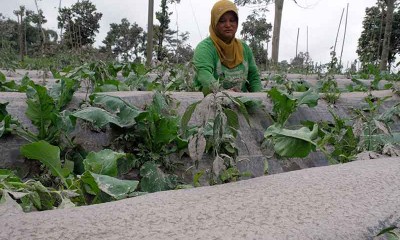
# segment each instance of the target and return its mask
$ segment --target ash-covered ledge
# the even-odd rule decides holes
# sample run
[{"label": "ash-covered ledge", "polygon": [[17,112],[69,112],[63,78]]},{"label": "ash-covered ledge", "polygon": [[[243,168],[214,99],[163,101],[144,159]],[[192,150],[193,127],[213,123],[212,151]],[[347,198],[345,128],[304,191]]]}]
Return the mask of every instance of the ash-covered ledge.
[{"label": "ash-covered ledge", "polygon": [[262,177],[228,184],[184,190],[160,192],[124,200],[104,204],[73,208],[2,216],[0,220],[0,239],[142,239],[298,239],[353,239],[370,239],[383,229],[392,225],[400,224],[400,158],[387,158],[354,162],[338,165],[314,168]]},{"label": "ash-covered ledge", "polygon": [[[250,118],[251,126],[249,126],[244,118],[239,115],[241,135],[238,141],[239,155],[250,160],[239,163],[240,170],[251,172],[253,177],[255,177],[263,175],[264,163],[268,161],[268,174],[279,173],[313,167],[323,166],[329,164],[326,158],[323,154],[318,152],[312,153],[306,158],[302,159],[290,159],[283,161],[275,157],[270,158],[266,158],[261,148],[264,132],[271,123],[265,114],[265,112],[260,110],[252,114]],[[24,177],[35,171],[37,166],[30,161],[25,160],[19,153],[19,148],[27,142],[16,136],[9,136],[0,140],[0,168],[4,168],[16,170],[20,176]],[[78,124],[75,133],[75,138],[74,143],[81,145],[86,151],[98,151],[109,145],[112,139],[111,131],[101,132],[94,132],[87,128]],[[298,125],[302,121],[308,120],[313,121],[333,121],[331,114],[329,112],[328,103],[321,98],[318,104],[315,108],[310,108],[301,106],[290,118],[288,122],[291,125]],[[16,117],[26,126],[32,130],[35,130],[25,114],[27,107],[25,93],[9,93],[5,92],[0,95],[0,102],[9,102],[7,110],[12,116]],[[358,108],[363,100],[367,95],[367,93],[343,93],[340,97],[335,105],[337,113],[340,117],[347,118],[353,115],[352,108]],[[130,91],[128,92],[114,92],[104,93],[120,97],[131,104],[141,108],[151,103],[154,92],[136,91]],[[172,98],[180,102],[177,112],[182,115],[186,109],[191,103],[203,99],[203,94],[200,92],[170,92]],[[256,99],[261,100],[266,110],[272,112],[273,105],[266,93],[232,93],[233,96],[244,96]],[[387,96],[392,96],[382,106],[388,108],[399,102],[400,98],[389,90],[387,91],[375,91],[370,93],[378,97]],[[84,93],[76,93],[69,105],[69,109],[77,109],[82,101],[88,96]],[[192,119],[192,123],[197,123],[201,122],[199,115],[195,112]],[[394,123],[393,130],[398,131],[400,128],[400,123]]]}]

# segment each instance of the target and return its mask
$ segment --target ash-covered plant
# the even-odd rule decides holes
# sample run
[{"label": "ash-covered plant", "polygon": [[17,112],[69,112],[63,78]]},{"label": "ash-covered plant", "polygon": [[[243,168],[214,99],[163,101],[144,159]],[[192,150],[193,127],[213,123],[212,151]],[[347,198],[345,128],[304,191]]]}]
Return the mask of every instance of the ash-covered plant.
[{"label": "ash-covered plant", "polygon": [[135,178],[141,181],[139,187],[141,191],[150,192],[173,189],[177,186],[179,182],[176,175],[172,173],[176,169],[176,164],[171,160],[170,155],[174,153],[178,153],[187,147],[187,141],[181,138],[178,127],[180,119],[175,112],[172,99],[160,92],[155,92],[151,103],[143,111],[118,97],[102,94],[95,94],[90,97],[92,105],[73,113],[73,117],[81,119],[92,124],[97,129],[103,129],[108,126],[110,126],[115,136],[113,143],[110,147],[115,150],[132,154],[136,160],[130,169],[134,172]]},{"label": "ash-covered plant", "polygon": [[227,91],[220,92],[216,90],[212,93],[208,94],[203,100],[192,103],[185,112],[182,118],[181,126],[181,130],[184,134],[188,127],[189,121],[197,108],[196,116],[200,118],[200,124],[195,126],[196,130],[189,138],[189,143],[188,148],[190,157],[194,161],[194,165],[197,169],[200,161],[204,161],[203,157],[204,153],[209,153],[213,159],[212,168],[200,171],[194,176],[194,185],[199,186],[199,178],[204,174],[208,175],[208,180],[211,185],[219,183],[234,181],[247,174],[239,172],[237,165],[238,149],[236,144],[238,135],[240,135],[240,128],[238,112],[242,114],[250,126],[249,113],[247,107],[261,106],[260,102],[245,98],[231,96]]},{"label": "ash-covered plant", "polygon": [[383,107],[384,102],[390,98],[390,96],[382,98],[371,96],[373,95],[368,95],[365,99],[366,105],[354,110],[355,114],[354,122],[355,135],[360,137],[359,147],[360,151],[371,151],[393,156],[400,156],[400,133],[392,130],[392,125],[399,121],[400,113],[400,102],[386,109]]}]

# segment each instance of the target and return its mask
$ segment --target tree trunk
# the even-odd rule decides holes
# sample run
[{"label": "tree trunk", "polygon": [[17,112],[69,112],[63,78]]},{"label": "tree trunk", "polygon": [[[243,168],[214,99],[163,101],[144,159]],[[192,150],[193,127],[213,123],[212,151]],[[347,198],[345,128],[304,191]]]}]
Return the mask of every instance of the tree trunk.
[{"label": "tree trunk", "polygon": [[24,37],[22,36],[24,36],[23,19],[23,13],[20,13],[22,14],[18,17],[19,21],[19,38],[20,54],[20,61],[24,61],[24,39],[23,41]]},{"label": "tree trunk", "polygon": [[148,32],[147,37],[146,56],[146,64],[149,68],[151,66],[153,49],[153,23],[154,5],[154,0],[149,0],[148,15]]},{"label": "tree trunk", "polygon": [[273,30],[272,47],[272,60],[273,64],[278,64],[279,50],[280,33],[281,25],[282,15],[284,0],[276,0],[275,3],[275,11],[274,26]]},{"label": "tree trunk", "polygon": [[386,24],[385,26],[384,39],[382,50],[381,60],[380,65],[380,70],[383,71],[387,70],[390,47],[390,40],[392,31],[392,27],[394,8],[394,4],[396,0],[386,0],[387,7]]},{"label": "tree trunk", "polygon": [[41,36],[41,37],[42,38],[40,42],[41,48],[41,52],[43,56],[44,54],[44,48],[46,39],[44,31],[42,27],[42,13],[43,12],[39,11],[38,3],[37,5],[37,0],[33,1],[35,2],[36,7],[39,19],[38,20],[38,26]]}]

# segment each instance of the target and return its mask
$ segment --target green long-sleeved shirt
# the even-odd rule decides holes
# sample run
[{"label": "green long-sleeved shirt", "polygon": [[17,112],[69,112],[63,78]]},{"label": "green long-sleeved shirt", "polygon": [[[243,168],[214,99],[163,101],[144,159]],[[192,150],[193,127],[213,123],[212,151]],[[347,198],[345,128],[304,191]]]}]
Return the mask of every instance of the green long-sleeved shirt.
[{"label": "green long-sleeved shirt", "polygon": [[221,64],[217,51],[211,38],[209,37],[198,44],[194,53],[193,62],[196,72],[194,83],[201,90],[207,92],[212,82],[218,80],[224,89],[229,89],[237,86],[243,92],[256,92],[262,90],[258,69],[254,60],[253,53],[247,44],[241,41],[244,53],[244,59],[242,63],[232,69],[230,69]]}]

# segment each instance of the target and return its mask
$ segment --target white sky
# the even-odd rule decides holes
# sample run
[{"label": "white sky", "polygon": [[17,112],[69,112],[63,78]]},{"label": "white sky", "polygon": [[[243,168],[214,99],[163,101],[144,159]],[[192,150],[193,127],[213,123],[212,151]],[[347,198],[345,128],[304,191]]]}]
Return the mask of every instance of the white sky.
[{"label": "white sky", "polygon": [[[305,52],[307,45],[306,30],[308,25],[309,37],[309,50],[311,58],[317,62],[326,63],[330,61],[330,49],[334,44],[342,10],[349,3],[349,9],[347,31],[343,53],[343,63],[346,68],[347,63],[357,58],[356,52],[358,39],[362,30],[362,21],[365,14],[365,8],[375,5],[376,0],[297,0],[301,7],[297,5],[291,0],[286,0],[284,6],[281,32],[281,36],[279,60],[289,60],[295,56],[297,29],[300,28],[299,45],[299,51]],[[170,5],[169,10],[174,12],[171,18],[170,27],[174,29],[178,27],[179,31],[188,31],[190,35],[189,44],[194,48],[201,39],[208,36],[208,28],[210,20],[210,11],[216,0],[181,0],[181,4]],[[102,12],[103,16],[100,22],[100,28],[96,38],[96,46],[102,45],[102,41],[106,36],[110,23],[119,23],[122,18],[127,18],[131,23],[135,22],[147,31],[148,0],[91,0],[96,6],[98,12]],[[44,27],[57,30],[57,21],[58,7],[60,0],[39,0],[39,7],[43,10],[48,22]],[[21,5],[25,5],[28,9],[35,10],[34,0],[0,0],[1,13],[7,17],[16,19],[12,12]],[[239,24],[246,20],[247,15],[251,13],[252,7],[239,7]],[[343,38],[345,16],[344,16],[337,46],[337,53],[340,54]],[[272,3],[267,14],[267,21],[273,24],[274,14],[274,7]],[[70,6],[78,0],[62,0],[62,6]],[[155,11],[159,10],[160,0],[155,0]],[[236,36],[239,37],[240,27]],[[158,22],[154,17],[154,24]]]}]

